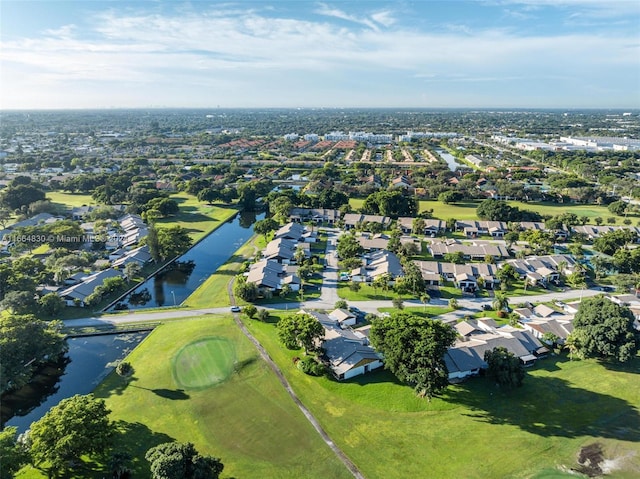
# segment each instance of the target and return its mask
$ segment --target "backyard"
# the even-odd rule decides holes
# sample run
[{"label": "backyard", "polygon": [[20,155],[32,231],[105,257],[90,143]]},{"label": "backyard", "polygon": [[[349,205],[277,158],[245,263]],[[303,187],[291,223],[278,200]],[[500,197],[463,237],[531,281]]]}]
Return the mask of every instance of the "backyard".
[{"label": "backyard", "polygon": [[446,478],[501,478],[563,477],[560,467],[576,467],[575,458],[581,447],[597,442],[603,445],[607,457],[618,457],[625,472],[615,472],[608,477],[623,478],[637,477],[640,466],[640,418],[637,408],[640,403],[640,384],[637,377],[640,358],[626,368],[608,368],[595,361],[569,361],[565,355],[545,359],[528,371],[524,387],[510,392],[502,391],[482,377],[449,388],[446,394],[429,402],[416,396],[410,387],[398,383],[388,371],[380,371],[342,383],[330,379],[305,376],[292,366],[291,358],[301,352],[285,350],[277,340],[274,324],[251,321],[248,325],[280,366],[303,401],[320,420],[331,436],[361,469],[368,479],[422,477],[427,470],[431,477]]}]

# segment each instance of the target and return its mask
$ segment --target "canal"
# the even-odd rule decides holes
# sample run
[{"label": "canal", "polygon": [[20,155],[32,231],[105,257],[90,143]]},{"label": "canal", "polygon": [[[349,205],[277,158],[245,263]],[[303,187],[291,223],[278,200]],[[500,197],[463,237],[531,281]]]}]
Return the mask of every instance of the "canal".
[{"label": "canal", "polygon": [[31,423],[41,418],[52,407],[58,404],[61,400],[77,394],[89,394],[111,372],[117,363],[128,355],[146,336],[148,332],[142,332],[71,338],[67,339],[70,350],[60,362],[45,366],[34,378],[31,382],[19,390],[3,395],[0,405],[0,426],[16,426],[20,434],[27,430]]},{"label": "canal", "polygon": [[212,274],[231,257],[233,253],[253,235],[253,224],[257,220],[264,218],[264,213],[257,215],[252,212],[242,212],[207,236],[194,246],[186,253],[166,268],[154,275],[116,303],[109,311],[124,309],[140,309],[179,305],[192,293]]},{"label": "canal", "polygon": [[457,162],[455,157],[448,152],[444,150],[440,149],[435,149],[435,152],[446,162],[448,166],[451,171],[456,171],[458,167],[459,167],[463,166]]}]

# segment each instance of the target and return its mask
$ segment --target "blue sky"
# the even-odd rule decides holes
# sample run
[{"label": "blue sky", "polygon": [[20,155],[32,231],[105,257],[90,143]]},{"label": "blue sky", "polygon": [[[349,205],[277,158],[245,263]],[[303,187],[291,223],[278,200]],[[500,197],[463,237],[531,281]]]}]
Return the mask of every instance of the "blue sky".
[{"label": "blue sky", "polygon": [[298,0],[220,2],[206,1],[60,1],[0,0],[0,108],[221,107],[355,107],[640,108],[640,2],[635,0],[595,0],[361,1],[321,2]]}]

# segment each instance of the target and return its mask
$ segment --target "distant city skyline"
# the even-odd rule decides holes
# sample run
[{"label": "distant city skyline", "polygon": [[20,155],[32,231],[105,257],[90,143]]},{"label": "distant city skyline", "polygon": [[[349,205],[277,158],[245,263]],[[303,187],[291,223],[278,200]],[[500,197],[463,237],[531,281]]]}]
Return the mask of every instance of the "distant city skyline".
[{"label": "distant city skyline", "polygon": [[249,1],[227,2],[201,1],[44,1],[0,0],[0,109],[131,108],[264,108],[268,107],[423,108],[640,108],[640,2],[633,0],[489,0],[467,1]]}]

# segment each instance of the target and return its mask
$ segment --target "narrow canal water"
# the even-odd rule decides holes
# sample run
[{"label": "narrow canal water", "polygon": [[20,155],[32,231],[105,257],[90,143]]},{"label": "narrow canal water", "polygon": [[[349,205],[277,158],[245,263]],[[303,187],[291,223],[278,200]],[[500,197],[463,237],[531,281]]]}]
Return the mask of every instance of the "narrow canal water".
[{"label": "narrow canal water", "polygon": [[41,418],[52,407],[58,404],[61,400],[77,394],[88,394],[112,371],[116,363],[128,355],[149,333],[135,333],[115,334],[73,338],[68,338],[69,350],[64,359],[57,364],[45,367],[29,384],[19,390],[3,395],[0,407],[0,426],[16,426],[20,434],[27,430],[31,423]]},{"label": "narrow canal water", "polygon": [[457,162],[455,157],[446,151],[441,149],[435,149],[435,152],[443,159],[444,159],[448,166],[451,171],[456,171],[458,167],[462,166]]},{"label": "narrow canal water", "polygon": [[110,311],[121,309],[138,309],[179,305],[205,280],[230,258],[233,253],[253,235],[253,222],[264,218],[264,214],[257,215],[251,212],[243,212],[217,229],[198,243],[172,264],[143,283],[113,306]]}]

